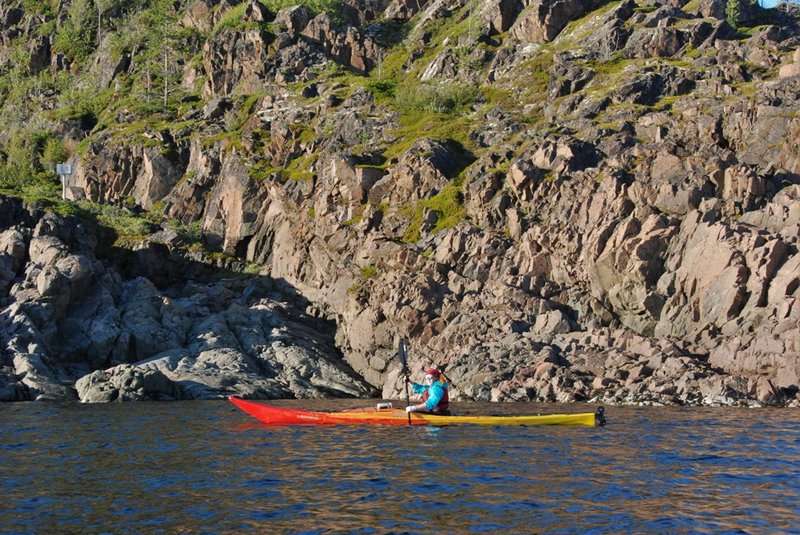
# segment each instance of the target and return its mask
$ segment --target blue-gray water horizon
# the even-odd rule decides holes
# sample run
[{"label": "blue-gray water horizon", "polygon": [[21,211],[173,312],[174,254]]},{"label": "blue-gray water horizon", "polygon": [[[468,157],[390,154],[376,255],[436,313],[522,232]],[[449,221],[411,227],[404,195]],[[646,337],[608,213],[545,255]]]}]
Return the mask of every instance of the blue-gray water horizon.
[{"label": "blue-gray water horizon", "polygon": [[[225,401],[90,405],[45,403],[0,403],[0,532],[7,533],[514,533],[800,533],[800,409],[606,407],[609,423],[606,427],[509,427],[457,426],[442,428],[358,426],[262,426]],[[489,404],[456,404],[456,409],[473,413],[527,414],[594,411],[595,405]],[[277,402],[282,405],[336,409],[372,403],[352,400]]]}]

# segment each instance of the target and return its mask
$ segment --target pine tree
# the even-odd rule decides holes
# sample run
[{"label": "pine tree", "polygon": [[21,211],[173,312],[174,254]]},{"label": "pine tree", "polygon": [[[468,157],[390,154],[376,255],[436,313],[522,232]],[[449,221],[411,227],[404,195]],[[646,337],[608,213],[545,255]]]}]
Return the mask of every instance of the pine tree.
[{"label": "pine tree", "polygon": [[56,49],[66,55],[70,60],[80,62],[86,59],[91,53],[93,49],[95,30],[94,6],[90,0],[75,0],[69,4],[67,15],[58,32],[55,39]]},{"label": "pine tree", "polygon": [[742,14],[741,5],[741,0],[727,0],[726,5],[726,19],[729,25],[734,29],[738,30],[741,19]]},{"label": "pine tree", "polygon": [[99,46],[101,40],[103,27],[103,17],[119,9],[126,4],[123,0],[94,0],[97,15],[96,28],[97,26],[96,43]]}]

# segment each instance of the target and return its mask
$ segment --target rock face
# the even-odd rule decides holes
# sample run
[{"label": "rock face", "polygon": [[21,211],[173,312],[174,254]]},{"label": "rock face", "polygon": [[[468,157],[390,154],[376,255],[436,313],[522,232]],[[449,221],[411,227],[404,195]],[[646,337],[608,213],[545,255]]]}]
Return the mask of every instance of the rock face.
[{"label": "rock face", "polygon": [[[93,225],[0,198],[0,399],[80,399],[84,401],[211,398],[234,394],[252,397],[401,396],[402,380],[394,351],[400,337],[410,338],[412,371],[446,364],[454,399],[617,403],[797,405],[800,388],[800,99],[798,15],[788,7],[748,37],[730,28],[717,1],[690,8],[671,3],[490,0],[479,4],[455,0],[345,2],[341,16],[315,15],[300,5],[272,14],[259,2],[234,3],[199,0],[182,12],[181,24],[197,33],[181,76],[186,96],[171,123],[143,125],[134,137],[120,134],[138,123],[117,109],[118,128],[63,122],[56,131],[87,149],[74,157],[69,198],[150,208],[200,229],[204,246],[237,262],[258,264],[260,275],[222,279],[209,256],[177,249],[174,242],[153,239],[103,255]],[[2,44],[24,31],[24,8],[0,8]],[[30,70],[56,69],[55,53],[32,32]],[[104,88],[133,64],[93,61]],[[233,13],[241,15],[240,24],[217,26]]]},{"label": "rock face", "polygon": [[368,37],[362,37],[355,28],[349,27],[343,31],[335,27],[328,16],[321,14],[310,21],[301,31],[301,35],[313,43],[321,46],[324,51],[338,63],[349,67],[358,72],[365,73],[376,65],[380,55],[379,47]]},{"label": "rock face", "polygon": [[[3,258],[8,262],[16,281],[4,299],[0,327],[3,343],[2,399],[79,399],[83,401],[118,401],[148,399],[204,399],[236,394],[263,398],[342,396],[370,396],[374,391],[337,356],[331,324],[320,314],[309,316],[309,304],[301,297],[284,291],[280,284],[263,277],[188,283],[186,277],[192,269],[188,258],[172,258],[168,261],[182,264],[180,285],[174,280],[167,291],[159,290],[149,279],[135,276],[135,264],[128,259],[125,280],[111,267],[102,264],[93,254],[95,240],[91,227],[75,219],[65,219],[50,213],[28,212],[18,204],[14,209],[20,214],[2,234]],[[165,259],[155,252],[140,264],[163,271]],[[212,272],[193,272],[196,280],[208,279]],[[27,263],[16,260],[27,257]]]},{"label": "rock face", "polygon": [[[569,22],[580,18],[601,4],[601,1],[587,2],[580,0],[535,0],[529,3],[525,2],[525,8],[509,30],[512,37],[528,42],[540,43],[549,42],[556,38]],[[499,11],[508,13],[509,9],[503,5]],[[499,29],[505,25],[501,21]]]}]

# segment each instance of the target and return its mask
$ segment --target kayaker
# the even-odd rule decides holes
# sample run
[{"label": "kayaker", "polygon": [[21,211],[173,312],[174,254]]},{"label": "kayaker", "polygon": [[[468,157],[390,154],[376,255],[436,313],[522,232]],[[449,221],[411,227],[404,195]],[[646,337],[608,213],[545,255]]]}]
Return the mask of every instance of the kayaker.
[{"label": "kayaker", "polygon": [[438,369],[433,368],[426,371],[425,386],[411,381],[413,392],[421,395],[422,403],[406,407],[406,412],[426,412],[434,414],[449,415],[449,386]]}]

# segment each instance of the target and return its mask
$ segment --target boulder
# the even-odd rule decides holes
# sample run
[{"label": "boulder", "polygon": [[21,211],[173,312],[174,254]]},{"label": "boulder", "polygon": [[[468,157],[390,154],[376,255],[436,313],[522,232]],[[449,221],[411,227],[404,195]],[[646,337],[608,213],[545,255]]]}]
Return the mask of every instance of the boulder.
[{"label": "boulder", "polygon": [[197,0],[187,8],[181,21],[181,23],[184,27],[193,28],[201,32],[209,32],[212,28],[213,21],[211,17],[212,8],[216,2],[213,0]]},{"label": "boulder", "polygon": [[375,204],[412,202],[431,197],[440,191],[446,185],[456,168],[457,164],[458,153],[453,145],[423,138],[402,155],[396,165],[390,170],[388,174],[376,182],[369,190],[367,195],[370,202]]},{"label": "boulder", "polygon": [[792,77],[800,75],[800,47],[794,53],[792,57],[792,62],[788,64],[781,66],[779,70],[779,75],[781,78]]},{"label": "boulder", "polygon": [[284,30],[291,35],[299,34],[306,28],[312,17],[306,6],[301,4],[301,5],[292,6],[282,9],[277,13],[273,22],[280,28]]},{"label": "boulder", "polygon": [[81,402],[89,403],[123,401],[162,400],[171,400],[180,399],[180,389],[160,371],[150,369],[142,370],[130,365],[121,365],[105,370],[98,370],[79,379],[76,383],[76,388]]},{"label": "boulder", "polygon": [[582,17],[600,4],[593,1],[587,2],[576,0],[533,0],[519,16],[509,30],[511,37],[527,42],[538,43],[543,43],[553,41],[569,22]]},{"label": "boulder", "polygon": [[502,33],[509,30],[523,8],[523,3],[519,0],[491,0],[493,1],[483,3],[483,8],[480,14],[483,26],[486,26],[490,35]]}]

